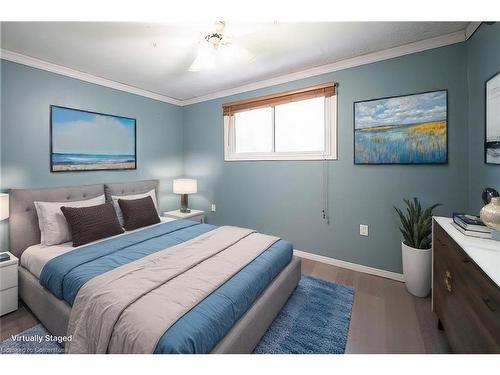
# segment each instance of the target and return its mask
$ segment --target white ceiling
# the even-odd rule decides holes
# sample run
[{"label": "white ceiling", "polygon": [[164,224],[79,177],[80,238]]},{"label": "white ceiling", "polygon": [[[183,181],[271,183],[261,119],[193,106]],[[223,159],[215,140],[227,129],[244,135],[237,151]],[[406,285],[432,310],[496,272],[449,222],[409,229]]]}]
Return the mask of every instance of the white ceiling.
[{"label": "white ceiling", "polygon": [[151,92],[179,100],[188,100],[251,83],[324,65],[382,50],[464,30],[469,22],[364,22],[233,24],[227,21],[228,33],[233,34],[233,45],[243,47],[254,56],[251,60],[241,58],[208,71],[194,72],[187,71],[196,56],[199,40],[214,28],[209,24],[110,23],[58,22],[3,22],[1,32],[1,48]]}]

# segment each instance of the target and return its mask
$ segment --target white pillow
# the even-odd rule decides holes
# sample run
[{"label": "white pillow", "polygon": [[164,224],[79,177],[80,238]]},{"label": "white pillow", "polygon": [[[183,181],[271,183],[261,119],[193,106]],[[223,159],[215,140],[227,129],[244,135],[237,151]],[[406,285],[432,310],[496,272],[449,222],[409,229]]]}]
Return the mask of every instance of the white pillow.
[{"label": "white pillow", "polygon": [[91,199],[79,201],[61,202],[45,202],[35,201],[34,204],[37,212],[40,230],[41,232],[41,245],[51,246],[71,241],[71,233],[67,222],[61,210],[62,206],[71,207],[86,207],[99,205],[105,203],[105,196],[103,195]]},{"label": "white pillow", "polygon": [[151,196],[152,199],[158,214],[158,208],[155,191],[154,189],[153,189],[149,191],[149,192],[131,195],[113,196],[114,195],[111,196],[116,213],[119,221],[122,227],[123,227],[124,224],[123,215],[119,205],[118,202],[119,199],[128,200],[138,199],[143,198],[150,196]]}]

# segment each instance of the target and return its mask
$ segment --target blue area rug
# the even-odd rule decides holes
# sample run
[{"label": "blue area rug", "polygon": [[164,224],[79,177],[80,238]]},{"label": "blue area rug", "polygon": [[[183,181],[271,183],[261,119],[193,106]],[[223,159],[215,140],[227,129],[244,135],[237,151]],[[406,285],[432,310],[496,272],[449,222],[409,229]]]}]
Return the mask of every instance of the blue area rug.
[{"label": "blue area rug", "polygon": [[278,316],[274,321],[256,348],[254,353],[268,354],[344,354],[346,345],[354,296],[354,288],[337,284],[308,276],[303,275],[298,286]]},{"label": "blue area rug", "polygon": [[52,337],[42,324],[39,324],[22,332],[12,338],[10,338],[0,343],[0,354],[60,354],[64,353],[64,349],[57,342],[50,339]]},{"label": "blue area rug", "polygon": [[[256,348],[254,353],[263,354],[340,354],[345,352],[354,296],[354,288],[303,275],[296,289],[280,313],[269,328]],[[50,335],[42,325],[39,324],[17,335],[17,340],[8,339],[0,343],[0,353],[33,354],[59,354],[64,352],[63,348],[55,341],[50,340]]]}]

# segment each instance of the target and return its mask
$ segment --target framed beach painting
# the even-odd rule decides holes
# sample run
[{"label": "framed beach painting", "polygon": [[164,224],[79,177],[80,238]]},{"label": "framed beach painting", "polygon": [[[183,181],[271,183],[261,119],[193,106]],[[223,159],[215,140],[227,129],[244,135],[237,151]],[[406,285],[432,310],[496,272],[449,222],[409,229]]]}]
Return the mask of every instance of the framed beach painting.
[{"label": "framed beach painting", "polygon": [[362,101],[354,103],[354,164],[445,164],[448,160],[448,145],[447,136],[448,132],[447,97],[447,90],[436,91]]},{"label": "framed beach painting", "polygon": [[63,107],[52,105],[50,114],[51,140],[51,172],[114,170],[128,170],[137,168],[136,149],[136,119]]},{"label": "framed beach painting", "polygon": [[489,164],[500,164],[500,71],[498,73],[485,82],[485,98],[486,96],[485,105],[486,118],[485,141],[485,162]]}]

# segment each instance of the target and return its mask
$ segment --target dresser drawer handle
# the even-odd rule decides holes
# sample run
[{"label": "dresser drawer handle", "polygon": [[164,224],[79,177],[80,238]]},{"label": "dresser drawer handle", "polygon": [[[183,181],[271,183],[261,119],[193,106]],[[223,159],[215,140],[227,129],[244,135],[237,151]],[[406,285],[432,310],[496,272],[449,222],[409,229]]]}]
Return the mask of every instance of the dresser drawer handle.
[{"label": "dresser drawer handle", "polygon": [[495,303],[488,297],[482,297],[483,302],[484,302],[489,309],[490,311],[495,312],[497,309],[497,307]]},{"label": "dresser drawer handle", "polygon": [[437,241],[439,244],[440,245],[443,247],[447,247],[447,244],[442,240],[438,238]]},{"label": "dresser drawer handle", "polygon": [[452,278],[451,273],[447,270],[445,274],[444,281],[445,286],[449,293],[450,291],[450,294],[452,290],[452,286],[450,281]]}]

